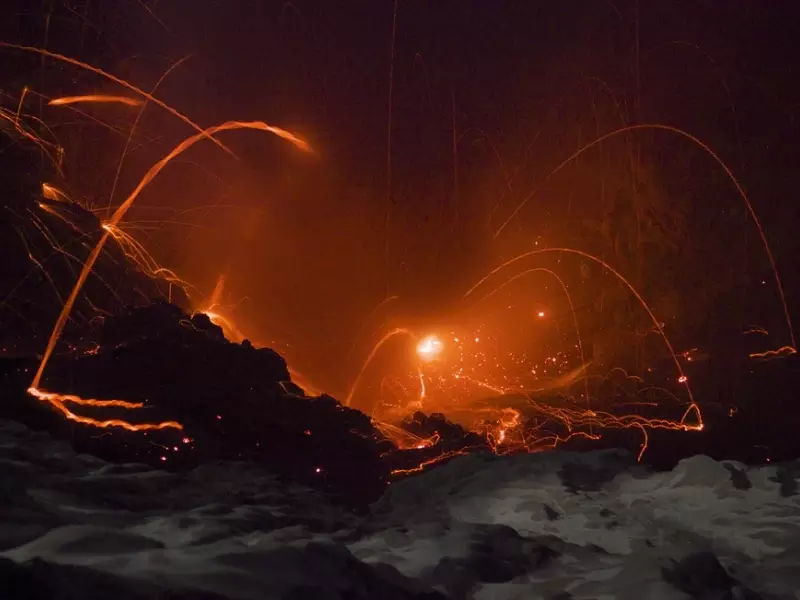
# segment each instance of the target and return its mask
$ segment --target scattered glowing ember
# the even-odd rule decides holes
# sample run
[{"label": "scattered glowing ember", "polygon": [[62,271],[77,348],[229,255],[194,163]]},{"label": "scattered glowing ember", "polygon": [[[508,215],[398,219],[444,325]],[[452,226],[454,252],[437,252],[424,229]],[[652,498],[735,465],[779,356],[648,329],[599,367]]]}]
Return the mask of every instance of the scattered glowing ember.
[{"label": "scattered glowing ember", "polygon": [[[679,128],[668,125],[656,123],[644,123],[625,126],[603,135],[583,146],[562,162],[547,175],[545,182],[589,150],[609,139],[621,135],[636,131],[662,131],[675,134],[691,142],[700,148],[717,162],[736,189],[743,201],[756,227],[769,261],[780,299],[792,348],[796,347],[795,337],[788,305],[782,283],[772,251],[763,228],[750,200],[741,184],[727,165],[712,148],[693,135]],[[535,189],[523,199],[495,232],[494,238],[498,237],[506,227],[539,191]]]},{"label": "scattered glowing ember", "polygon": [[[574,310],[576,342],[569,354],[560,352],[536,361],[527,354],[502,350],[496,332],[482,325],[475,330],[454,331],[443,337],[429,335],[419,338],[407,329],[394,329],[379,340],[366,359],[347,398],[349,405],[367,369],[386,342],[399,334],[415,341],[418,364],[408,374],[408,383],[403,383],[403,377],[384,377],[381,389],[391,392],[392,399],[384,399],[372,410],[374,426],[401,448],[437,448],[441,442],[438,434],[430,439],[417,438],[389,423],[423,407],[427,413],[442,413],[469,431],[480,433],[495,453],[542,451],[574,438],[599,439],[601,430],[636,429],[642,432],[643,439],[639,459],[648,447],[648,430],[701,431],[704,427],[699,406],[694,402],[688,380],[660,322],[641,296],[626,279],[606,263],[581,251],[567,248],[549,248],[525,253],[506,262],[482,279],[465,294],[466,299],[495,274],[526,257],[557,252],[577,255],[597,262],[624,284],[648,314],[674,361],[680,383],[687,387],[688,402],[681,401],[671,392],[653,386],[645,387],[642,378],[629,375],[619,368],[613,369],[606,377],[622,378],[638,389],[628,401],[618,402],[600,409],[589,407],[590,387]],[[667,408],[646,399],[659,392],[674,403],[674,419],[645,414],[648,410]],[[466,451],[442,451],[437,457],[425,460],[419,470]],[[572,310],[570,296],[564,282],[552,271],[538,267],[522,273],[546,271],[560,282]],[[583,399],[569,396],[570,385],[583,382]],[[541,319],[548,315],[543,309],[533,313]],[[483,297],[481,301],[506,285],[507,281]],[[416,467],[397,471],[401,474],[418,471]],[[631,405],[642,409],[631,413]]]}]

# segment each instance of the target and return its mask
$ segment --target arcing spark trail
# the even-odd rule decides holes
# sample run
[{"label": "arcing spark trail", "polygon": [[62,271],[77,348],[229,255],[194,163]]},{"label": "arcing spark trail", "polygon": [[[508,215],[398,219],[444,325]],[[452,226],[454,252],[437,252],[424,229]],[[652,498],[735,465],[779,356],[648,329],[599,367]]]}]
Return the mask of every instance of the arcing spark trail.
[{"label": "arcing spark trail", "polygon": [[239,129],[251,129],[271,133],[289,141],[304,151],[310,151],[310,147],[302,140],[289,132],[262,122],[248,122],[230,121],[220,125],[208,128],[182,142],[150,169],[137,186],[104,225],[104,231],[99,241],[89,256],[69,297],[55,325],[39,367],[31,385],[32,389],[38,389],[43,372],[61,334],[78,295],[111,233],[118,225],[128,210],[143,190],[161,171],[170,161],[184,152],[200,140],[211,137],[218,132]]},{"label": "arcing spark trail", "polygon": [[[100,75],[138,94],[176,116],[196,129],[198,133],[183,141],[149,170],[134,190],[103,225],[103,231],[99,240],[87,258],[53,328],[41,361],[29,389],[31,395],[52,405],[69,419],[102,427],[116,426],[135,429],[166,428],[181,428],[180,423],[170,422],[157,424],[133,425],[117,420],[101,421],[77,415],[68,409],[65,403],[81,404],[92,406],[113,406],[130,409],[139,408],[139,404],[122,401],[81,400],[74,396],[57,394],[40,389],[41,379],[80,292],[110,236],[115,237],[147,271],[156,271],[147,253],[120,230],[119,225],[130,207],[148,184],[175,158],[203,139],[208,138],[227,151],[229,150],[214,138],[215,134],[230,130],[249,129],[270,133],[288,141],[304,151],[311,151],[307,143],[288,131],[262,122],[229,121],[220,125],[203,129],[161,101],[137,87],[115,76],[81,61],[42,49],[0,42],[0,46],[36,53],[72,64]],[[137,100],[119,96],[88,95],[61,98],[51,101],[52,105],[68,105],[81,102],[108,102],[137,106],[141,103]],[[15,125],[16,129],[40,145],[45,143],[19,126],[19,116],[8,115],[8,119]],[[43,192],[57,201],[62,200],[55,188],[43,186]]]}]

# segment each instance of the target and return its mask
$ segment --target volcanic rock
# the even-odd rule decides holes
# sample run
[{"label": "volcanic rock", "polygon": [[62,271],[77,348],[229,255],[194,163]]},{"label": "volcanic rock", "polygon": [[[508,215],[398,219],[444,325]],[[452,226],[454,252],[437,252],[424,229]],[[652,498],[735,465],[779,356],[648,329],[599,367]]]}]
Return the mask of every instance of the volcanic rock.
[{"label": "volcanic rock", "polygon": [[388,468],[380,457],[379,435],[368,417],[326,396],[310,399],[291,383],[285,360],[273,350],[226,342],[220,330],[203,315],[190,317],[174,305],[156,303],[104,318],[83,332],[78,351],[53,357],[41,386],[47,390],[86,398],[115,399],[145,403],[140,411],[69,405],[77,414],[98,419],[122,419],[135,424],[178,421],[184,428],[132,433],[118,428],[104,429],[70,422],[24,393],[35,365],[26,361],[5,362],[4,414],[70,438],[76,449],[116,462],[140,462],[179,470],[218,460],[252,460],[276,472],[362,503],[379,495],[388,477]]}]

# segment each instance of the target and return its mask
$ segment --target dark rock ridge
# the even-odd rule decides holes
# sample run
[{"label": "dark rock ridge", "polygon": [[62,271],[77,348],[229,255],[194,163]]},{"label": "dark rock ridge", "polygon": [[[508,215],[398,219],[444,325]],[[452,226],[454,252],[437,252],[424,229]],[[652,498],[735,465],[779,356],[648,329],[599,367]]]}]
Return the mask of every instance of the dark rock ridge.
[{"label": "dark rock ridge", "polygon": [[271,349],[226,342],[220,329],[202,315],[190,317],[174,305],[156,303],[95,322],[78,340],[79,351],[53,357],[41,387],[64,394],[75,394],[84,398],[115,399],[145,403],[139,410],[68,405],[77,414],[98,419],[123,419],[134,424],[178,421],[184,428],[132,433],[119,428],[104,430],[68,421],[54,410],[24,393],[36,364],[25,361],[5,362],[4,400],[4,414],[71,438],[76,449],[116,462],[142,462],[170,469],[183,469],[216,460],[250,460],[295,479],[338,493],[364,499],[379,495],[390,471],[380,457],[379,436],[367,416],[326,396],[313,398],[285,392],[283,383],[291,379],[284,359]]},{"label": "dark rock ridge", "polygon": [[54,355],[41,386],[45,390],[97,399],[118,399],[145,404],[140,410],[68,405],[75,414],[100,420],[121,419],[133,424],[178,421],[183,430],[129,431],[115,427],[102,429],[69,421],[49,405],[36,400],[25,393],[37,365],[33,360],[0,360],[2,408],[0,414],[69,439],[77,450],[114,462],[140,462],[167,469],[185,469],[217,460],[250,460],[271,471],[327,491],[359,506],[378,498],[394,469],[408,469],[448,451],[485,446],[485,440],[447,421],[440,414],[429,418],[420,413],[401,425],[424,438],[439,433],[441,441],[432,447],[399,451],[375,429],[366,414],[343,406],[331,396],[309,397],[291,381],[285,360],[273,350],[228,342],[218,327],[202,314],[190,316],[174,305],[159,302],[93,321],[76,336],[69,352]]}]

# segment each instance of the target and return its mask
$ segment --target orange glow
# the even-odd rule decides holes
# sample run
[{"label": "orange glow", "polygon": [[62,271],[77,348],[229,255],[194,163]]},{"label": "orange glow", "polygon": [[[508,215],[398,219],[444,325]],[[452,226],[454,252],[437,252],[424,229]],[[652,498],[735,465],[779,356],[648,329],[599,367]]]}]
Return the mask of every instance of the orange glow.
[{"label": "orange glow", "polygon": [[[69,317],[75,302],[85,282],[92,270],[109,237],[114,236],[117,240],[122,239],[118,225],[130,207],[143,190],[161,171],[169,162],[202,139],[211,137],[216,133],[227,130],[244,129],[252,129],[271,133],[289,141],[306,152],[311,150],[306,143],[289,132],[262,122],[241,122],[231,121],[207,129],[185,140],[151,168],[133,191],[114,213],[108,222],[103,224],[103,234],[85,262],[71,294],[64,304],[53,330],[29,391],[33,395],[40,394],[39,387],[42,376]],[[95,425],[99,427],[116,426],[138,430],[145,428],[164,428],[163,424],[152,426],[135,426],[122,421],[99,421],[77,416],[66,408],[58,395],[40,396],[68,418],[86,424]]]},{"label": "orange glow", "polygon": [[[466,300],[494,275],[526,257],[556,252],[578,255],[598,263],[624,284],[644,308],[663,340],[676,366],[679,382],[686,387],[689,403],[685,404],[669,391],[654,387],[638,388],[630,402],[621,402],[616,408],[621,409],[626,404],[653,409],[660,403],[644,400],[655,392],[663,393],[671,401],[684,406],[672,419],[618,411],[611,408],[600,410],[589,407],[589,379],[584,373],[587,366],[583,360],[580,367],[531,389],[531,385],[502,376],[501,385],[487,378],[490,358],[489,350],[497,343],[492,334],[482,328],[474,332],[452,333],[442,343],[448,346],[447,360],[432,362],[427,360],[436,347],[429,338],[418,339],[418,366],[416,370],[420,385],[420,396],[414,399],[407,389],[399,407],[392,403],[379,405],[373,420],[378,428],[402,447],[417,447],[422,441],[407,439],[402,433],[388,429],[385,424],[389,414],[404,414],[418,409],[420,400],[425,399],[427,413],[439,412],[470,431],[482,433],[495,453],[534,452],[552,448],[575,437],[597,440],[601,429],[639,429],[644,437],[637,457],[641,459],[648,446],[648,430],[701,431],[704,427],[701,410],[694,400],[685,374],[661,323],[641,296],[623,276],[604,261],[580,251],[567,248],[551,248],[524,253],[498,266],[465,293]],[[569,396],[554,396],[547,391],[570,385],[580,377],[584,380],[586,405]],[[442,453],[413,468],[395,471],[392,475],[402,475],[419,471],[471,449]],[[638,386],[644,381],[615,367],[605,378],[620,376]],[[557,277],[571,306],[577,331],[577,321],[566,286],[551,270],[536,268]],[[486,390],[496,397],[487,399],[474,395],[476,390]],[[480,302],[508,284],[507,280],[481,298]],[[545,359],[545,364],[560,364],[556,356]],[[540,318],[547,316],[546,310],[533,313]],[[566,429],[566,435],[557,433],[554,427]],[[376,347],[367,362],[371,360],[384,338]],[[404,387],[398,383],[393,389],[403,391]],[[535,270],[531,268],[511,279]],[[434,447],[438,443],[438,438],[430,441]],[[582,355],[582,347],[579,342],[576,346]]]},{"label": "orange glow", "polygon": [[[647,429],[663,429],[675,431],[701,431],[704,427],[698,406],[692,402],[684,411],[679,420],[652,418],[637,414],[615,414],[609,411],[578,407],[572,398],[537,400],[533,393],[514,386],[503,388],[466,373],[464,362],[426,374],[422,360],[417,372],[421,386],[419,400],[426,399],[426,412],[442,412],[455,421],[465,426],[468,431],[483,433],[495,453],[534,452],[550,449],[575,437],[596,440],[601,436],[593,431],[601,429],[641,429],[644,438],[639,453],[640,460],[648,446]],[[438,435],[426,441],[413,437],[402,429],[396,430],[387,424],[385,407],[379,406],[379,411],[372,421],[380,431],[400,447],[433,447],[439,443]],[[497,397],[488,404],[482,399],[460,396],[455,400],[459,384],[493,392]],[[393,476],[417,472],[444,460],[472,449],[445,452],[413,468],[394,471]],[[432,397],[427,389],[426,379],[431,379],[444,394],[440,397]],[[399,408],[406,413],[419,409],[419,405],[406,393],[407,404]],[[463,339],[453,335],[456,352],[466,352]],[[621,369],[615,368],[606,378],[617,372],[627,379],[642,383],[640,378],[628,375]],[[571,381],[583,371],[583,367],[564,376],[564,381]],[[548,423],[566,428],[567,436],[561,435],[552,430]],[[657,407],[654,402],[630,402],[645,407]],[[679,403],[678,399],[667,390],[663,390],[668,397]],[[655,388],[645,388],[641,393],[657,390]],[[476,336],[478,347],[483,341],[481,337]],[[515,404],[520,408],[512,408],[509,404]],[[584,426],[588,431],[576,430]],[[509,403],[505,407],[497,402]]]},{"label": "orange glow", "polygon": [[[214,288],[205,308],[199,310],[194,314],[205,314],[213,324],[221,328],[226,339],[239,344],[249,337],[239,328],[232,318],[222,314],[219,308],[227,279],[227,273],[222,273],[218,278]],[[321,389],[316,386],[304,375],[292,367],[288,366],[289,373],[292,381],[294,383],[308,394],[315,396],[323,395]],[[267,345],[260,342],[251,340],[253,346],[259,348]]]},{"label": "orange glow", "polygon": [[384,307],[399,299],[398,295],[393,295],[387,297],[383,300],[373,309],[372,309],[363,322],[358,332],[354,337],[348,353],[348,358],[352,356],[358,342],[362,336],[367,326],[375,315],[379,313]]},{"label": "orange glow", "polygon": [[107,95],[84,95],[82,96],[74,96],[57,98],[49,101],[47,105],[54,106],[62,106],[83,103],[100,103],[121,104],[134,107],[142,104],[143,101],[123,96]]},{"label": "orange glow", "polygon": [[426,387],[425,382],[424,375],[421,369],[418,369],[418,374],[420,387],[419,396],[420,401],[424,400],[426,396]]},{"label": "orange glow", "polygon": [[312,396],[319,396],[323,394],[323,391],[317,387],[301,373],[289,366],[288,371],[293,382],[308,394]]},{"label": "orange glow", "polygon": [[271,133],[289,141],[304,151],[310,151],[308,144],[287,131],[261,122],[244,122],[230,121],[220,125],[208,128],[182,142],[150,169],[137,186],[103,226],[104,232],[99,241],[87,259],[69,298],[66,302],[52,332],[43,357],[32,384],[31,388],[38,388],[44,370],[65,325],[77,297],[112,231],[116,231],[117,226],[133,203],[143,190],[163,169],[171,161],[199,141],[221,131],[241,129],[253,129]]},{"label": "orange glow", "polygon": [[404,328],[395,328],[383,336],[373,347],[371,351],[363,363],[345,399],[344,406],[350,406],[352,399],[360,384],[365,372],[383,345],[390,340],[399,335],[409,336],[412,340],[416,340],[416,336],[409,330]]},{"label": "orange glow", "polygon": [[[600,265],[611,273],[626,286],[643,307],[654,324],[655,328],[663,339],[669,351],[680,377],[685,377],[682,367],[675,351],[664,331],[661,323],[654,314],[644,299],[628,280],[607,263],[592,255],[576,249],[558,247],[529,251],[521,254],[501,264],[481,279],[464,294],[465,298],[472,294],[475,290],[492,276],[512,264],[528,257],[557,252],[569,253],[584,257]],[[691,406],[696,407],[690,388],[686,383],[687,392]],[[702,423],[698,407],[697,412],[701,425]]]},{"label": "orange glow", "polygon": [[[553,270],[541,267],[530,268],[515,275],[502,284],[496,287],[485,295],[472,306],[473,308],[523,276],[540,272],[548,274],[556,280],[563,291],[568,303],[572,317],[576,335],[579,354],[582,366],[586,364],[583,346],[583,342],[577,317],[571,295],[567,287],[562,278],[557,275]],[[587,404],[590,402],[588,384],[588,379],[585,384],[585,397]],[[546,315],[545,311],[541,310],[537,312],[537,318],[544,318]],[[475,286],[464,295],[465,298],[469,296],[476,286]]]},{"label": "orange glow", "polygon": [[[702,431],[705,425],[678,356],[692,362],[695,349],[677,355],[664,330],[664,325],[630,281],[604,261],[581,250],[555,247],[525,252],[499,265],[468,289],[453,312],[468,313],[466,321],[448,330],[437,321],[436,334],[410,326],[389,328],[397,324],[387,317],[379,328],[374,315],[386,316],[390,311],[382,310],[399,296],[388,296],[372,310],[353,341],[352,352],[369,322],[378,332],[369,343],[388,330],[366,354],[345,394],[344,406],[363,406],[369,384],[381,382],[372,425],[400,449],[440,449],[439,455],[409,469],[393,471],[393,476],[413,473],[479,447],[500,454],[543,451],[574,439],[600,440],[595,429],[639,429],[643,434],[639,461],[649,446],[649,430]],[[112,409],[138,411],[145,403],[114,399],[85,399],[75,395],[52,393],[39,388],[49,361],[53,356],[77,300],[110,236],[139,271],[150,277],[180,286],[186,292],[193,287],[171,270],[159,265],[145,246],[131,235],[135,222],[124,222],[130,208],[166,166],[202,140],[209,139],[233,155],[216,137],[224,131],[250,129],[274,135],[305,152],[313,152],[308,143],[291,132],[262,122],[231,121],[203,129],[153,96],[155,88],[150,93],[86,63],[42,49],[0,42],[0,46],[35,53],[71,64],[104,77],[144,98],[113,95],[67,96],[50,100],[49,106],[69,106],[82,103],[113,104],[140,108],[119,163],[99,241],[84,262],[68,298],[60,298],[62,306],[28,392],[36,400],[49,404],[69,420],[96,427],[140,431],[184,428],[176,421],[137,424],[123,419],[102,420],[74,413],[71,409]],[[654,387],[642,389],[645,381],[616,368],[604,376],[591,370],[602,360],[586,362],[578,318],[566,281],[552,270],[538,266],[506,278],[508,268],[534,256],[557,253],[578,256],[598,264],[625,286],[643,307],[674,361],[678,373],[667,377],[668,385],[684,384],[689,401],[677,398],[671,391]],[[136,127],[149,101],[155,103],[197,130],[154,164],[116,209],[115,189]],[[534,334],[524,340],[505,331],[508,320],[497,326],[498,318],[475,313],[475,307],[522,276],[534,273],[547,273],[558,281],[566,300],[536,299],[524,304],[520,322]],[[792,345],[749,355],[754,359],[774,359],[795,354],[794,334],[781,282],[766,238],[747,196],[727,166],[711,149],[692,135],[667,125],[645,124],[624,127],[602,136],[575,152],[544,178],[543,184],[587,151],[610,138],[628,132],[648,129],[670,131],[692,140],[720,164],[734,184],[754,219],[774,272]],[[229,256],[229,268],[220,275],[207,303],[192,297],[193,314],[205,314],[231,342],[242,343],[247,322],[223,297],[229,271],[232,277],[242,274],[238,265],[256,252],[243,253]],[[422,422],[414,435],[394,416],[405,416],[424,407],[427,414],[440,413],[481,440],[478,446],[447,452],[449,431],[433,431]],[[41,210],[68,223],[70,197],[49,183],[42,183]],[[44,130],[38,126],[30,130],[21,124],[20,115],[27,87],[14,115],[0,108],[0,118],[11,122],[22,135],[59,158],[60,146],[35,134]],[[386,346],[394,337],[404,337],[399,369],[375,375],[376,367],[392,356]],[[496,239],[539,190],[535,190],[521,202],[493,235]],[[311,394],[320,394],[300,373],[288,367],[292,381]],[[614,393],[590,401],[590,380],[609,382],[597,395],[605,394],[606,386]],[[214,247],[203,238],[202,245],[217,260],[227,248]],[[45,227],[53,221],[35,208],[29,211]],[[60,292],[40,262],[29,252],[29,257]],[[658,413],[666,402],[680,406],[672,413]],[[279,383],[287,394],[295,394],[297,388],[287,381]],[[421,306],[420,313],[434,309],[439,297],[431,293],[431,306]],[[393,306],[393,315],[419,306]],[[258,228],[258,235],[270,240],[268,228]],[[102,351],[98,345],[83,352],[89,356]],[[95,197],[72,188],[76,198]],[[574,325],[575,339],[562,333]],[[566,318],[566,304],[571,312],[572,326]],[[269,278],[281,283],[281,278],[270,271]],[[356,289],[356,302],[365,300]],[[747,333],[767,331],[752,327]],[[252,190],[243,185],[245,198]],[[256,201],[264,189],[252,194]],[[53,249],[66,253],[53,241]],[[23,115],[31,124],[35,117]],[[181,63],[177,62],[160,79]],[[410,259],[408,270],[416,268]],[[576,349],[581,361],[577,366]],[[586,398],[581,398],[580,385]]]},{"label": "orange glow", "polygon": [[225,285],[227,277],[226,273],[222,273],[219,277],[209,300],[209,309],[213,309],[215,307],[219,305]]},{"label": "orange glow", "polygon": [[216,325],[222,329],[226,339],[240,344],[246,337],[231,319],[221,314],[219,308],[227,277],[226,273],[222,273],[218,278],[214,288],[205,308],[201,309],[196,312],[204,314]]},{"label": "orange glow", "polygon": [[222,329],[226,339],[237,343],[241,342],[246,338],[231,320],[216,312],[208,310],[210,311],[200,311],[201,313],[206,315],[213,324],[216,325]]}]

